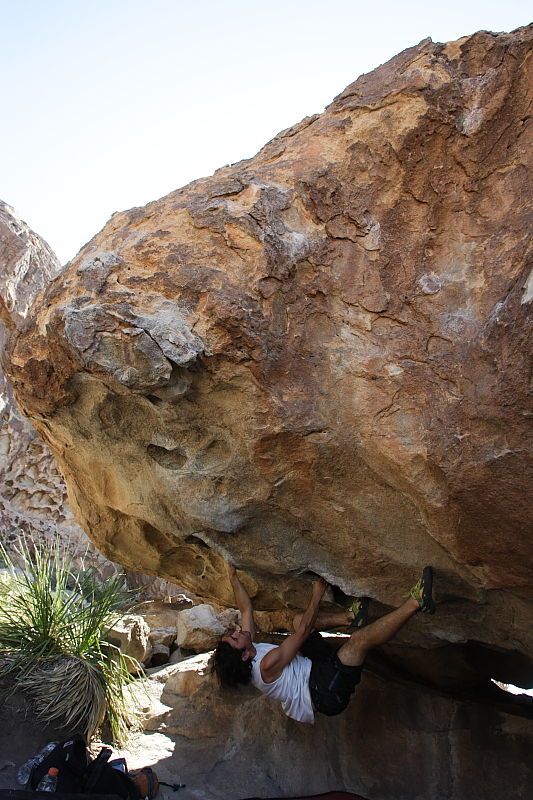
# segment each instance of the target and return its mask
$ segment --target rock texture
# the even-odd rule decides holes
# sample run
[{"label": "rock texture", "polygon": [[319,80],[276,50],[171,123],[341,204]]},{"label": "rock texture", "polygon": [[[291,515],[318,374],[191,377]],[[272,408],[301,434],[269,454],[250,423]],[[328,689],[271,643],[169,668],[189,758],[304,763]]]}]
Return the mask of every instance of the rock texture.
[{"label": "rock texture", "polygon": [[528,754],[533,735],[533,721],[474,703],[454,701],[430,690],[383,680],[379,675],[366,672],[346,713],[337,719],[317,715],[314,727],[301,725],[285,717],[280,707],[251,688],[220,693],[209,667],[208,656],[200,655],[154,674],[153,700],[144,729],[169,736],[177,744],[172,758],[163,761],[163,765],[181,776],[193,795],[199,784],[218,797],[293,796],[343,789],[381,800],[409,800],[413,798],[490,800],[501,795],[518,800],[527,796],[533,781],[533,772]]},{"label": "rock texture", "polygon": [[0,320],[10,329],[22,324],[26,318],[30,307],[38,295],[60,271],[61,266],[57,258],[47,243],[29,228],[25,222],[18,218],[13,209],[0,199],[0,263],[2,267],[0,274]]},{"label": "rock texture", "polygon": [[[103,580],[120,570],[120,566],[110,561],[98,551],[74,516],[69,506],[65,482],[49,447],[26,417],[21,414],[14,399],[12,389],[0,366],[0,542],[11,552],[23,535],[31,542],[48,546],[58,538],[68,550],[76,563],[92,567]],[[163,579],[126,570],[127,584],[144,598],[183,598],[181,587]]]},{"label": "rock texture", "polygon": [[135,674],[138,672],[136,663],[145,664],[150,663],[153,651],[153,646],[149,637],[150,629],[143,617],[137,614],[126,614],[114,623],[112,627],[108,629],[105,635],[105,639],[121,649],[123,654],[136,661],[128,663],[129,671]]},{"label": "rock texture", "polygon": [[[74,517],[67,499],[67,488],[50,449],[27,418],[21,414],[16,404],[11,386],[0,365],[0,542],[10,551],[24,534],[29,541],[47,546],[58,538],[70,552],[75,562],[89,565],[96,570],[102,579],[116,572],[117,565],[109,561],[92,545],[85,532]],[[3,350],[8,333],[24,328],[31,305],[60,272],[61,265],[49,245],[20,219],[12,208],[0,200],[0,349]],[[180,588],[162,579],[129,572],[128,583],[146,597],[180,596]]]},{"label": "rock texture", "polygon": [[230,626],[236,626],[239,614],[233,608],[219,614],[209,604],[201,604],[189,609],[182,611],[178,614],[176,626],[177,632],[177,637],[176,641],[178,646],[196,652],[204,652],[215,647],[223,634],[227,632]]},{"label": "rock texture", "polygon": [[312,117],[279,134],[252,159],[222,169],[143,208],[115,214],[33,307],[27,326],[11,335],[6,363],[21,406],[54,452],[67,483],[73,511],[98,547],[111,559],[177,581],[204,598],[232,603],[222,559],[233,558],[258,608],[268,611],[302,607],[307,599],[306,573],[319,573],[349,594],[365,592],[386,606],[397,604],[425,562],[437,567],[441,605],[436,621],[416,620],[401,640],[394,657],[415,676],[425,677],[428,662],[420,648],[433,648],[431,680],[442,686],[454,674],[459,685],[472,677],[470,640],[485,646],[487,670],[499,663],[503,680],[533,682],[532,581],[533,555],[527,453],[531,414],[527,392],[527,335],[533,294],[527,252],[530,220],[527,110],[531,27],[507,34],[482,33],[444,45],[426,40],[348,86],[321,115]]},{"label": "rock texture", "polygon": [[[23,532],[34,542],[49,543],[57,534],[69,544],[74,555],[81,555],[90,550],[92,563],[105,575],[107,560],[91,547],[86,535],[74,518],[66,500],[66,486],[50,449],[27,419],[18,410],[8,381],[0,367],[0,539],[9,549]],[[30,306],[40,294],[60,272],[61,265],[47,243],[18,218],[12,208],[0,200],[0,322],[0,346],[3,346],[6,333],[24,326]]]},{"label": "rock texture", "polygon": [[[433,691],[388,681],[367,671],[347,712],[339,718],[318,718],[315,726],[304,726],[287,719],[279,707],[250,688],[220,694],[209,671],[209,654],[202,654],[154,672],[147,693],[143,694],[145,710],[145,732],[114,756],[124,755],[131,770],[152,764],[161,780],[187,784],[179,793],[181,800],[215,800],[251,797],[291,797],[337,789],[353,790],[372,800],[412,800],[418,798],[437,800],[493,800],[502,796],[509,800],[522,800],[530,796],[533,774],[530,755],[533,744],[532,721],[499,709],[447,698]],[[0,788],[16,788],[16,768],[57,734],[38,725],[32,717],[20,713],[20,704],[10,700],[0,708]],[[161,787],[161,800],[171,800],[176,796],[169,787]]]},{"label": "rock texture", "polygon": [[68,503],[66,485],[50,449],[27,419],[19,411],[13,397],[11,388],[0,367],[0,541],[11,552],[23,534],[30,542],[47,546],[59,538],[69,550],[75,562],[83,562],[95,568],[103,580],[118,569],[94,547],[74,517]]}]

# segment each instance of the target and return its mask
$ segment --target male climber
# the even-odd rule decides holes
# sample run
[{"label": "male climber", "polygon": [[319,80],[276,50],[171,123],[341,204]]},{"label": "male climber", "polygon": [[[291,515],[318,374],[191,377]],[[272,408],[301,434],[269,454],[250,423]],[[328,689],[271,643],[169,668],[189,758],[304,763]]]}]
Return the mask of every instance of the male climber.
[{"label": "male climber", "polygon": [[[294,632],[278,646],[270,644],[254,644],[255,629],[252,604],[232,565],[228,565],[228,574],[241,615],[241,627],[223,636],[215,651],[214,668],[223,686],[234,686],[250,682],[263,693],[281,703],[284,712],[291,718],[304,723],[314,723],[315,711],[332,717],[345,710],[356,685],[360,682],[362,667],[368,651],[384,644],[394,637],[413,615],[420,611],[432,614],[436,611],[433,596],[433,573],[431,567],[425,567],[420,579],[410,591],[408,598],[400,607],[368,625],[368,597],[357,600],[345,611],[326,612],[318,610],[327,585],[323,578],[314,582],[309,606],[303,613],[295,616],[293,622]],[[335,651],[321,636],[319,630],[346,627],[352,631],[349,639]]]}]

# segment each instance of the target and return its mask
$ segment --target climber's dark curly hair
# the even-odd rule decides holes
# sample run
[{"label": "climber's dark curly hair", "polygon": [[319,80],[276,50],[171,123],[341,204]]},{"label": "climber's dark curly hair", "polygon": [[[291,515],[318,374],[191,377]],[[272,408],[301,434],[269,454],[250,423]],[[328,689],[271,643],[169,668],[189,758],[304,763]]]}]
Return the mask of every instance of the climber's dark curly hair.
[{"label": "climber's dark curly hair", "polygon": [[223,686],[234,687],[240,684],[246,684],[250,682],[252,669],[252,658],[242,661],[242,651],[234,648],[225,641],[220,641],[214,653],[213,668]]}]

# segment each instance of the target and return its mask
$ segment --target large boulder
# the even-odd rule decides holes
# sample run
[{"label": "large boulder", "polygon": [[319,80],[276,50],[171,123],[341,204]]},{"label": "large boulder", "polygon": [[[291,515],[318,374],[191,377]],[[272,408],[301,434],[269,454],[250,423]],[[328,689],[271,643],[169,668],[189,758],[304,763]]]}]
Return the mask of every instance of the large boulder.
[{"label": "large boulder", "polygon": [[234,164],[146,206],[114,215],[53,283],[23,329],[11,333],[6,362],[20,404],[53,451],[68,484],[73,512],[98,547],[111,559],[174,580],[204,598],[228,605],[233,601],[223,559],[232,558],[258,609],[269,611],[303,608],[308,598],[307,573],[318,573],[349,594],[368,593],[386,608],[398,604],[425,562],[436,566],[441,604],[435,621],[417,620],[405,630],[394,656],[415,677],[426,677],[425,650],[449,644],[446,661],[431,656],[433,682],[471,680],[470,641],[484,646],[486,671],[499,664],[501,680],[533,682],[532,578],[533,554],[527,447],[530,426],[526,378],[528,318],[533,294],[526,253],[530,220],[526,73],[532,30],[524,28],[510,34],[481,33],[444,45],[425,40],[347,87],[325,111],[279,134],[252,159]]},{"label": "large boulder", "polygon": [[[280,707],[251,688],[221,691],[210,668],[210,655],[203,654],[157,670],[138,695],[144,707],[144,734],[133,738],[125,749],[113,754],[125,756],[130,770],[152,764],[162,781],[187,784],[177,795],[185,800],[257,797],[291,797],[344,789],[382,800],[412,800],[418,798],[437,800],[493,800],[504,796],[508,800],[523,800],[531,794],[533,730],[532,720],[508,713],[509,709],[453,699],[427,688],[387,680],[372,671],[366,671],[346,713],[338,718],[318,717],[314,726],[303,725],[286,718]],[[25,708],[20,697],[10,697],[0,709],[0,789],[15,789],[17,768],[51,739],[59,739],[57,732],[44,728]]]},{"label": "large boulder", "polygon": [[[139,694],[144,710],[144,732],[114,756],[125,756],[130,770],[152,764],[162,781],[187,784],[177,795],[185,800],[257,797],[291,797],[345,789],[379,800],[412,800],[418,798],[437,800],[493,800],[504,796],[508,800],[523,800],[531,795],[533,730],[532,720],[509,713],[508,708],[476,703],[472,699],[454,700],[431,689],[386,679],[367,669],[346,713],[337,718],[318,717],[314,726],[302,725],[287,718],[277,704],[250,688],[221,691],[210,668],[210,656],[205,654],[157,670]],[[0,710],[0,789],[16,789],[16,769],[48,741],[59,738],[56,732],[44,728],[25,710],[20,698],[9,698]]]}]

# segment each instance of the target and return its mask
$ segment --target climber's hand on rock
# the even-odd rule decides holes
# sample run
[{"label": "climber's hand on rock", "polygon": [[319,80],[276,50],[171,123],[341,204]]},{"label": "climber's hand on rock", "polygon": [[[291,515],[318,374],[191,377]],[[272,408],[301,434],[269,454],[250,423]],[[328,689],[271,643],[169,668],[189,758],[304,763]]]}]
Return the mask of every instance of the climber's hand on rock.
[{"label": "climber's hand on rock", "polygon": [[227,562],[227,570],[229,579],[233,582],[237,577],[236,572],[236,568],[234,565],[229,562]]},{"label": "climber's hand on rock", "polygon": [[318,600],[322,598],[328,586],[328,584],[323,578],[319,578],[313,582],[312,590],[314,598]]}]

